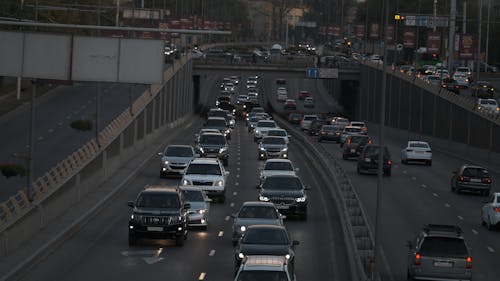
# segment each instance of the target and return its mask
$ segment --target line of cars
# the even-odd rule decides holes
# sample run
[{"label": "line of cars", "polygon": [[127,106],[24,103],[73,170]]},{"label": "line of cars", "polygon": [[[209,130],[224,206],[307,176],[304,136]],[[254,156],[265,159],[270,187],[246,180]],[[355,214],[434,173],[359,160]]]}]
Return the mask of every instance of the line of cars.
[{"label": "line of cars", "polygon": [[[297,110],[297,100],[290,96],[286,87],[286,79],[280,78],[275,81],[278,86],[276,93],[276,101],[284,103],[283,108],[287,111],[293,110]],[[298,92],[297,97],[298,100],[303,102],[304,108],[314,108],[315,106],[314,99],[309,91],[302,90]]]}]

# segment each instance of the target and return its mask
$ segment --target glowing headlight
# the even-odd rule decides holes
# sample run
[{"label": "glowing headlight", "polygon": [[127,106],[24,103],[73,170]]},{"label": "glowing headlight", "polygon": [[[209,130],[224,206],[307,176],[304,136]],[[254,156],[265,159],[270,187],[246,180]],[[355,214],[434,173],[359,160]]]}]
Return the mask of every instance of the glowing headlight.
[{"label": "glowing headlight", "polygon": [[226,130],[225,133],[225,134],[229,134],[230,132],[230,130]]},{"label": "glowing headlight", "polygon": [[306,197],[304,196],[305,197],[300,197],[295,199],[297,203],[298,202],[305,202],[306,201]]},{"label": "glowing headlight", "polygon": [[223,153],[223,152],[227,151],[227,148],[225,147],[223,147],[219,149],[219,153]]},{"label": "glowing headlight", "polygon": [[261,195],[260,197],[259,195],[259,200],[262,201],[268,202],[269,200],[269,198]]},{"label": "glowing headlight", "polygon": [[166,161],[164,163],[165,165],[169,165],[167,164],[170,162]]},{"label": "glowing headlight", "polygon": [[202,209],[198,211],[199,214],[203,214],[207,211],[204,209]]},{"label": "glowing headlight", "polygon": [[223,186],[223,181],[222,180],[218,180],[215,184],[217,186]]},{"label": "glowing headlight", "polygon": [[285,149],[284,147],[281,151],[285,152],[289,149],[285,147]]},{"label": "glowing headlight", "polygon": [[239,258],[242,259],[244,258],[244,254],[240,252],[238,255]]},{"label": "glowing headlight", "polygon": [[255,131],[256,136],[257,135],[261,133],[260,132],[257,128]]},{"label": "glowing headlight", "polygon": [[266,150],[262,147],[260,147],[259,149],[260,151],[264,151]]},{"label": "glowing headlight", "polygon": [[189,181],[185,179],[182,180],[182,185],[189,185]]},{"label": "glowing headlight", "polygon": [[231,124],[229,125],[234,125],[235,123],[235,121],[231,119],[229,123]]},{"label": "glowing headlight", "polygon": [[288,261],[291,257],[290,254],[286,254],[285,257]]},{"label": "glowing headlight", "polygon": [[245,232],[246,231],[246,227],[245,226],[241,226],[240,228],[241,232]]},{"label": "glowing headlight", "polygon": [[204,151],[202,147],[200,147],[198,148],[201,153],[204,153]]},{"label": "glowing headlight", "polygon": [[134,220],[134,214],[132,214],[130,218],[132,220]]}]

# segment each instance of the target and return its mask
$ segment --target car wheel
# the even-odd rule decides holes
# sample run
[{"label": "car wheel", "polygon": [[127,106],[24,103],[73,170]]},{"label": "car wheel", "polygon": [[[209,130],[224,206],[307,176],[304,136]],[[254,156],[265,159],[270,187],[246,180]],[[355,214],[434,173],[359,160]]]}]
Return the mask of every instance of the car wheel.
[{"label": "car wheel", "polygon": [[129,246],[132,246],[136,244],[137,242],[137,237],[134,235],[129,234],[128,241]]},{"label": "car wheel", "polygon": [[456,192],[456,189],[454,185],[453,184],[452,182],[451,184],[451,190],[452,192]]},{"label": "car wheel", "polygon": [[401,163],[406,165],[407,164],[407,160],[403,159],[401,159]]},{"label": "car wheel", "polygon": [[360,166],[357,167],[357,172],[358,174],[362,174],[361,171],[362,170],[358,167]]},{"label": "car wheel", "polygon": [[226,198],[224,194],[223,196],[219,198],[219,202],[221,203],[225,203],[225,200]]},{"label": "car wheel", "polygon": [[432,166],[432,160],[429,160],[427,163],[428,166]]},{"label": "car wheel", "polygon": [[342,156],[343,160],[347,160],[348,158],[346,154],[343,154]]},{"label": "car wheel", "polygon": [[185,239],[184,235],[176,237],[176,246],[180,247],[184,246],[184,244],[186,237]]}]

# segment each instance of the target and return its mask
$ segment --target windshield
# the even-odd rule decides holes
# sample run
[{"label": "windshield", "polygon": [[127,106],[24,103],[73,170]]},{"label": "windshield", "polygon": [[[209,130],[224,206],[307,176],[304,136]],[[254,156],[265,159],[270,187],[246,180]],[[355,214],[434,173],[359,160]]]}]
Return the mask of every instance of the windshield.
[{"label": "windshield", "polygon": [[429,148],[428,144],[424,143],[410,143],[410,147],[419,148]]},{"label": "windshield", "polygon": [[182,190],[183,193],[186,201],[193,202],[204,202],[205,200],[202,193],[204,191],[198,190]]},{"label": "windshield", "polygon": [[272,176],[274,177],[267,177],[264,182],[262,187],[265,189],[284,190],[300,190],[302,189],[302,185],[300,181],[297,177],[278,177]]},{"label": "windshield", "polygon": [[212,110],[214,111],[209,111],[208,116],[211,117],[226,117],[227,113],[221,110]]},{"label": "windshield", "polygon": [[336,131],[340,130],[340,128],[335,126],[322,126],[322,130],[327,131]]},{"label": "windshield", "polygon": [[316,120],[317,118],[318,117],[310,116],[306,116],[305,115],[304,120],[309,121]]},{"label": "windshield", "polygon": [[362,131],[361,130],[360,128],[344,128],[344,132],[354,133],[358,133]]},{"label": "windshield", "polygon": [[266,137],[262,139],[262,144],[273,144],[282,145],[286,144],[285,139],[281,137]]},{"label": "windshield", "polygon": [[366,144],[368,141],[368,137],[360,136],[352,136],[350,139],[352,144],[353,143],[361,143]]},{"label": "windshield", "polygon": [[461,258],[465,258],[469,255],[465,244],[463,239],[443,237],[426,237],[421,246],[419,253],[423,256],[438,257]]},{"label": "windshield", "polygon": [[248,244],[256,244],[277,245],[284,245],[289,244],[287,233],[281,228],[252,228],[247,230],[241,243]]},{"label": "windshield", "polygon": [[[365,152],[366,150],[366,157],[370,157],[377,156],[379,153],[379,146],[367,146]],[[387,148],[384,147],[384,157],[387,158],[389,157],[389,153],[387,149]]]},{"label": "windshield", "polygon": [[219,165],[215,164],[190,164],[186,172],[186,175],[192,174],[211,175],[221,175],[221,171]]},{"label": "windshield", "polygon": [[264,170],[280,170],[289,171],[293,171],[293,167],[291,163],[289,162],[267,162],[265,165]]},{"label": "windshield", "polygon": [[280,136],[284,137],[288,135],[287,134],[286,131],[276,130],[277,131],[273,130],[268,132],[268,136]]},{"label": "windshield", "polygon": [[258,122],[258,121],[262,120],[262,117],[251,117],[249,120],[249,122],[254,123]]},{"label": "windshield", "polygon": [[[208,119],[206,123],[206,127],[215,127],[219,128],[226,127],[226,121],[221,119]],[[223,111],[224,117],[226,116],[226,115]]]},{"label": "windshield", "polygon": [[205,135],[201,135],[200,140],[199,142],[205,144],[224,145],[226,144],[226,138],[222,135],[215,135],[203,134]]},{"label": "windshield", "polygon": [[284,271],[274,271],[264,270],[260,271],[252,270],[244,270],[246,271],[241,271],[239,275],[237,281],[289,281],[288,277]]},{"label": "windshield", "polygon": [[489,178],[489,174],[487,170],[479,168],[465,168],[462,175],[466,177],[481,178]]},{"label": "windshield", "polygon": [[257,125],[258,127],[262,127],[271,128],[276,127],[275,123],[271,121],[267,121],[261,122],[259,121]]},{"label": "windshield", "polygon": [[140,208],[179,208],[180,204],[178,195],[174,193],[170,194],[148,192],[144,192],[138,197],[136,206]]},{"label": "windshield", "polygon": [[241,210],[239,211],[238,216],[240,218],[258,218],[273,219],[277,219],[278,215],[274,207],[268,206],[243,206]]},{"label": "windshield", "polygon": [[164,153],[164,155],[168,156],[177,157],[193,157],[193,151],[191,147],[183,147],[173,146],[169,146]]}]

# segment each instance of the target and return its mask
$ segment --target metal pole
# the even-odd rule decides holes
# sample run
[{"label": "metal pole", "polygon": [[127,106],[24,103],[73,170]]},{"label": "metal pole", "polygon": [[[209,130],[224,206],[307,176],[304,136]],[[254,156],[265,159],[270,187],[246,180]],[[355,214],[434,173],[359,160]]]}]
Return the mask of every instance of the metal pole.
[{"label": "metal pole", "polygon": [[433,7],[433,14],[434,18],[433,29],[434,33],[436,30],[436,26],[437,10],[437,0],[434,0]]},{"label": "metal pole", "polygon": [[467,22],[467,2],[468,1],[464,0],[463,4],[463,8],[462,25],[462,34],[466,34]]},{"label": "metal pole", "polygon": [[285,40],[285,48],[288,48],[288,37],[289,33],[288,35],[289,30],[288,27],[289,29],[288,24],[288,13],[286,16],[286,25]]},{"label": "metal pole", "polygon": [[457,0],[450,0],[450,18],[448,48],[448,69],[450,74],[454,73],[453,72],[453,60],[455,40],[456,16],[456,6]]},{"label": "metal pole", "polygon": [[115,26],[118,27],[119,25],[119,18],[120,4],[120,0],[116,0],[116,7],[115,22]]},{"label": "metal pole", "polygon": [[481,56],[481,43],[482,35],[481,31],[482,23],[482,16],[483,0],[479,0],[479,4],[478,27],[478,38],[477,42],[476,61],[476,71],[475,76],[474,78],[476,82],[479,81],[479,77]]},{"label": "metal pole", "polygon": [[21,91],[21,77],[17,77],[16,95],[16,99],[18,100],[20,99]]},{"label": "metal pole", "polygon": [[381,263],[381,244],[382,208],[383,204],[382,203],[383,173],[384,145],[385,110],[387,70],[387,35],[386,37],[387,32],[389,13],[389,0],[384,0],[385,12],[385,25],[383,55],[384,57],[382,65],[383,68],[380,107],[379,141],[378,170],[376,205],[375,241],[374,250],[374,269],[373,280],[377,280],[380,273]]},{"label": "metal pole", "polygon": [[368,38],[368,0],[365,0],[366,5],[365,6],[366,11],[365,12],[365,26],[364,35],[365,39],[364,46],[364,54],[368,53],[367,52]]},{"label": "metal pole", "polygon": [[486,47],[485,60],[485,69],[487,73],[487,71],[486,67],[488,66],[489,52],[489,37],[490,25],[491,7],[491,0],[488,0],[488,6],[487,11],[488,11],[487,16],[487,20],[486,39],[486,44],[485,49]]},{"label": "metal pole", "polygon": [[96,99],[96,111],[95,130],[95,134],[96,142],[99,147],[101,146],[99,136],[100,113],[101,103],[101,97],[102,87],[101,82],[98,82],[97,86]]},{"label": "metal pole", "polygon": [[35,134],[35,112],[36,92],[37,80],[35,79],[31,81],[32,85],[31,103],[30,108],[30,115],[29,146],[29,150],[28,161],[29,165],[27,173],[27,189],[26,191],[28,199],[31,203],[33,200],[33,194],[32,185],[34,174],[34,160],[35,160],[34,156]]}]

